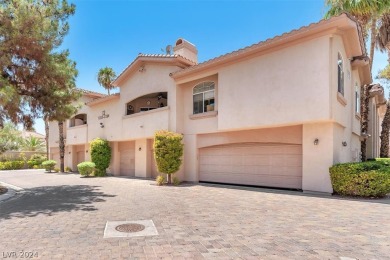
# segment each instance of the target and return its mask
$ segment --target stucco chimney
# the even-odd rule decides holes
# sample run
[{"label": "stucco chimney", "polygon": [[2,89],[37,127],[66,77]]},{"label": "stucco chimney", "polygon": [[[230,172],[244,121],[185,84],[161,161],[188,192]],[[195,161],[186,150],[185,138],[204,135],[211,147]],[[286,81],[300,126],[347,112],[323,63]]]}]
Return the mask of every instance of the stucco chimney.
[{"label": "stucco chimney", "polygon": [[197,60],[197,54],[198,52],[195,46],[191,43],[185,40],[186,39],[179,38],[176,42],[176,43],[173,49],[174,50],[174,54],[180,55],[196,63],[198,63]]}]

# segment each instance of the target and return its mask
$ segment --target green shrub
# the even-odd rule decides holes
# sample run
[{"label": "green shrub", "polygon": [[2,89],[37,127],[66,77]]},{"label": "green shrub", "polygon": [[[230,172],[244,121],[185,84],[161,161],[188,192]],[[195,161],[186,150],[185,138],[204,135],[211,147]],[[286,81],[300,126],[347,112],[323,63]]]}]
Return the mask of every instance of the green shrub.
[{"label": "green shrub", "polygon": [[182,142],[183,136],[180,134],[163,130],[156,132],[154,138],[154,155],[159,172],[163,173],[168,174],[168,183],[172,183],[171,179],[173,179],[171,175],[178,171],[182,163],[183,148],[184,146]]},{"label": "green shrub", "polygon": [[111,148],[108,141],[103,139],[97,138],[91,142],[91,159],[94,164],[95,162],[95,176],[105,176],[106,174],[106,170],[109,166],[111,158]]},{"label": "green shrub", "polygon": [[356,163],[350,163],[338,164],[330,167],[330,176],[334,192],[341,195],[372,197],[382,197],[389,193],[390,193],[390,168],[388,165],[386,160],[378,160],[380,161],[375,161]]},{"label": "green shrub", "polygon": [[24,168],[25,162],[23,161],[8,161],[4,162],[0,162],[0,170],[11,170],[22,169]]},{"label": "green shrub", "polygon": [[175,177],[173,179],[173,184],[176,186],[180,185],[180,183],[181,183],[179,178]]},{"label": "green shrub", "polygon": [[58,168],[54,168],[54,172],[56,173],[60,172],[60,169]]},{"label": "green shrub", "polygon": [[94,172],[96,164],[92,162],[84,161],[86,162],[79,163],[77,166],[79,173],[83,176],[89,176]]},{"label": "green shrub", "polygon": [[54,168],[56,164],[56,161],[52,160],[48,160],[43,162],[42,161],[42,165],[47,171],[51,172]]},{"label": "green shrub", "polygon": [[166,181],[164,176],[162,175],[160,175],[156,177],[156,182],[158,186],[160,186],[164,185]]},{"label": "green shrub", "polygon": [[65,170],[65,172],[72,172],[72,169],[70,167],[66,167]]},{"label": "green shrub", "polygon": [[41,166],[42,162],[45,162],[43,161],[47,160],[46,156],[41,154],[35,154],[30,157],[31,158],[27,161],[28,167],[29,168],[34,168],[34,166]]}]

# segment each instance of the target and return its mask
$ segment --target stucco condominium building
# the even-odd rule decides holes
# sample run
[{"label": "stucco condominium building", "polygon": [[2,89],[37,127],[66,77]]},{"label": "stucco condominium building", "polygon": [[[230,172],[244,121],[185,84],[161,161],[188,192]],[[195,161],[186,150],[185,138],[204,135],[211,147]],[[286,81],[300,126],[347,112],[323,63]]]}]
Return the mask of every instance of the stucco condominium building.
[{"label": "stucco condominium building", "polygon": [[[335,163],[359,161],[361,132],[360,127],[360,87],[372,81],[361,30],[356,21],[347,15],[343,14],[337,17],[321,21],[201,63],[197,63],[197,51],[196,46],[180,37],[173,48],[174,54],[160,55],[139,54],[117,78],[113,83],[121,91],[111,96],[85,91],[82,98],[83,106],[74,117],[65,124],[66,138],[65,166],[75,169],[77,164],[85,160],[90,160],[89,142],[98,137],[109,140],[112,149],[112,159],[108,171],[114,175],[145,177],[156,177],[158,173],[153,158],[153,137],[156,130],[165,129],[184,134],[184,162],[177,176],[183,181],[227,183],[299,189],[306,191],[332,192],[328,168]],[[383,97],[383,93],[374,93],[369,101],[374,119],[370,121],[369,157],[377,157],[379,126]],[[50,126],[50,153],[52,158],[59,161],[57,124],[53,121]]]}]

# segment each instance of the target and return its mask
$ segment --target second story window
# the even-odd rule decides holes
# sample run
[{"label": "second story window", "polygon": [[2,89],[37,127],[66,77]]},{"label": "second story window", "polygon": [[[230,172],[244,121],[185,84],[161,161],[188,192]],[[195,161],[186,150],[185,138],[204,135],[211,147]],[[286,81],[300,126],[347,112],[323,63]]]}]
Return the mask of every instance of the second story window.
[{"label": "second story window", "polygon": [[356,114],[360,114],[360,91],[359,87],[357,83],[355,83],[355,112]]},{"label": "second story window", "polygon": [[338,92],[343,95],[344,95],[344,76],[343,63],[343,59],[340,53],[338,53],[338,63],[337,61],[338,69]]},{"label": "second story window", "polygon": [[215,83],[213,82],[204,82],[195,86],[193,90],[193,114],[197,114],[212,111],[214,111],[215,99]]}]

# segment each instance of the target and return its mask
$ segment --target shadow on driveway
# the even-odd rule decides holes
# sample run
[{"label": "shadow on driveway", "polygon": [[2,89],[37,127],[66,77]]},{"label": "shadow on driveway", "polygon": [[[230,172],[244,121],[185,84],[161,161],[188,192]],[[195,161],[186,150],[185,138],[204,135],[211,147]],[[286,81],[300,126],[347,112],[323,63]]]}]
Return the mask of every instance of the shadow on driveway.
[{"label": "shadow on driveway", "polygon": [[306,193],[301,191],[284,189],[273,188],[263,187],[245,186],[237,185],[222,184],[212,183],[207,183],[200,183],[197,185],[208,187],[217,187],[227,189],[245,190],[258,192],[275,194],[295,196],[310,197],[321,198],[326,199],[341,200],[361,202],[372,203],[386,204],[390,205],[390,194],[383,198],[372,198],[346,197],[342,197],[344,196],[316,193]]},{"label": "shadow on driveway", "polygon": [[62,186],[48,186],[26,189],[20,197],[0,203],[0,219],[20,218],[29,217],[33,217],[41,214],[49,216],[57,212],[66,212],[82,210],[83,211],[93,211],[97,210],[93,203],[106,202],[105,198],[114,197],[117,195],[110,195],[100,191],[100,186],[78,185],[66,185]]}]

